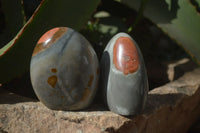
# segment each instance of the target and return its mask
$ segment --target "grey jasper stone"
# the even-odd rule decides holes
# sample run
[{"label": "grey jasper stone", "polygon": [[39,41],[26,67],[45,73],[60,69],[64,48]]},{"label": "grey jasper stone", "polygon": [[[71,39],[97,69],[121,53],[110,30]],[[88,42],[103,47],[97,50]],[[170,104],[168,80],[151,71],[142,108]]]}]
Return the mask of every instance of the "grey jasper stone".
[{"label": "grey jasper stone", "polygon": [[87,107],[92,101],[96,93],[99,76],[98,72],[99,66],[98,60],[95,52],[89,42],[80,34],[72,29],[65,27],[59,27],[51,30],[45,33],[40,39],[35,47],[31,61],[30,70],[31,80],[33,88],[37,96],[44,105],[51,109],[60,110],[79,110]]},{"label": "grey jasper stone", "polygon": [[[144,62],[142,55],[138,46],[136,43],[128,34],[124,33],[119,33],[112,38],[107,45],[102,56],[100,68],[101,72],[100,77],[100,87],[103,91],[103,96],[110,110],[118,114],[123,115],[135,115],[139,113],[144,107],[146,101],[148,90],[148,80]],[[126,70],[123,71],[117,68],[116,67],[114,58],[116,58],[121,59],[117,62],[121,63],[120,60],[122,60],[121,56],[123,52],[122,50],[125,50],[126,57],[123,61],[131,61],[132,65],[131,63],[130,71],[126,71]],[[116,50],[114,54],[114,46],[117,45],[116,42],[119,38],[123,38],[125,39],[125,41],[122,40],[118,46],[119,46],[118,51],[118,56],[115,56],[116,52]],[[128,51],[136,57],[139,56],[136,60],[134,57],[130,60],[132,55],[128,56],[126,53]],[[128,41],[126,41],[126,40],[130,41],[132,41],[132,44],[131,44],[124,45],[123,43]],[[134,61],[138,62],[136,61],[138,60],[139,63],[137,68],[134,68],[136,65]],[[132,48],[132,50],[135,47],[137,55],[135,52],[130,50]],[[122,48],[121,49],[121,46],[126,46]],[[123,48],[127,48],[126,47],[129,49],[123,49]],[[119,68],[120,66],[122,64],[119,64]],[[123,66],[125,67],[123,68],[127,67],[129,66]],[[131,45],[131,48],[129,48],[130,45]],[[131,68],[132,66],[133,68],[132,70]],[[130,64],[125,64],[128,65]]]}]

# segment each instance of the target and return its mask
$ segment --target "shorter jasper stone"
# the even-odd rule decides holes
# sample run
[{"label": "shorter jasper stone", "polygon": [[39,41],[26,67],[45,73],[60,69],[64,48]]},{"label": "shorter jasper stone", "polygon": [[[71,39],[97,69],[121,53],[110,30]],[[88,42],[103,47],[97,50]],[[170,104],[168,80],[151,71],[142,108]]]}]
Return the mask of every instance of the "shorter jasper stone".
[{"label": "shorter jasper stone", "polygon": [[33,88],[37,96],[44,105],[51,109],[60,110],[78,110],[86,108],[92,101],[95,95],[97,87],[99,76],[97,73],[99,66],[98,60],[95,52],[90,44],[82,35],[70,28],[64,27],[58,27],[48,31],[39,39],[37,44],[33,52],[31,61],[30,70],[31,80]]},{"label": "shorter jasper stone", "polygon": [[101,60],[100,83],[100,88],[103,92],[103,96],[110,110],[116,113],[123,115],[135,115],[139,113],[144,107],[146,101],[148,89],[148,84],[147,75],[143,58],[139,48],[135,41],[126,33],[119,33],[112,38],[107,45],[105,49]]}]

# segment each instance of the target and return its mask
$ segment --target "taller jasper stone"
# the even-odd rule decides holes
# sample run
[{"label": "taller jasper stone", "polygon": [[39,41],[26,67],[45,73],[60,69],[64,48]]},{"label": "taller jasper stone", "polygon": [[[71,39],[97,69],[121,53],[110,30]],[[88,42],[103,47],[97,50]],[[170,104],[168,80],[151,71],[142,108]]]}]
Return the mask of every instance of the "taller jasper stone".
[{"label": "taller jasper stone", "polygon": [[57,27],[46,32],[38,41],[33,52],[31,61],[30,70],[31,80],[33,88],[37,96],[44,105],[51,109],[60,110],[78,110],[86,108],[92,101],[96,93],[99,76],[98,72],[99,66],[98,60],[95,52],[90,44],[82,35],[70,28],[64,27]]},{"label": "taller jasper stone", "polygon": [[101,61],[101,68],[100,85],[100,89],[102,89],[104,98],[110,110],[116,113],[123,115],[135,115],[139,113],[144,107],[146,101],[148,89],[148,84],[147,75],[143,58],[139,48],[135,41],[126,33],[119,33],[112,38],[107,45],[104,51]]}]

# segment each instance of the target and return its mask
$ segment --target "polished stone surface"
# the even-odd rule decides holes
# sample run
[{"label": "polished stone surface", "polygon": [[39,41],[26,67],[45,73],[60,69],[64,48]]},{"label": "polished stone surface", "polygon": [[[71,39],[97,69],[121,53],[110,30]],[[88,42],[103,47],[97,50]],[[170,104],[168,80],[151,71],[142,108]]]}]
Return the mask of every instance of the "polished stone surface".
[{"label": "polished stone surface", "polygon": [[50,30],[43,35],[39,40],[33,52],[30,69],[31,80],[33,88],[37,96],[44,105],[51,109],[60,110],[78,110],[86,108],[92,101],[96,93],[99,76],[99,65],[97,57],[95,52],[90,44],[82,35],[70,28],[64,27],[59,27]]},{"label": "polished stone surface", "polygon": [[114,45],[113,52],[113,62],[115,66],[118,70],[123,72],[125,76],[126,75],[132,73],[133,73],[138,70],[139,65],[139,56],[136,48],[134,43],[133,42],[129,37],[119,37],[116,41]]},{"label": "polished stone surface", "polygon": [[124,33],[119,33],[112,38],[109,42],[104,51],[101,61],[101,66],[100,87],[103,91],[103,96],[110,110],[116,113],[123,115],[136,115],[144,108],[146,101],[148,89],[148,82],[147,75],[143,58],[140,49],[136,43],[128,34]]}]

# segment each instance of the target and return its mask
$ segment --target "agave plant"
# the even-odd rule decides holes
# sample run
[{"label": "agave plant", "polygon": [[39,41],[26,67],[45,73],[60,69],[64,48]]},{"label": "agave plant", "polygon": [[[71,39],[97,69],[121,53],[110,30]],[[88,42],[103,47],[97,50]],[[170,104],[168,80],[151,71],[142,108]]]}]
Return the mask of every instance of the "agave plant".
[{"label": "agave plant", "polygon": [[142,2],[139,0],[119,0],[119,1],[136,10],[141,11],[145,11],[142,13],[159,27],[167,34],[185,49],[188,54],[199,64],[200,64],[200,15],[200,0],[148,0],[142,0]]}]

